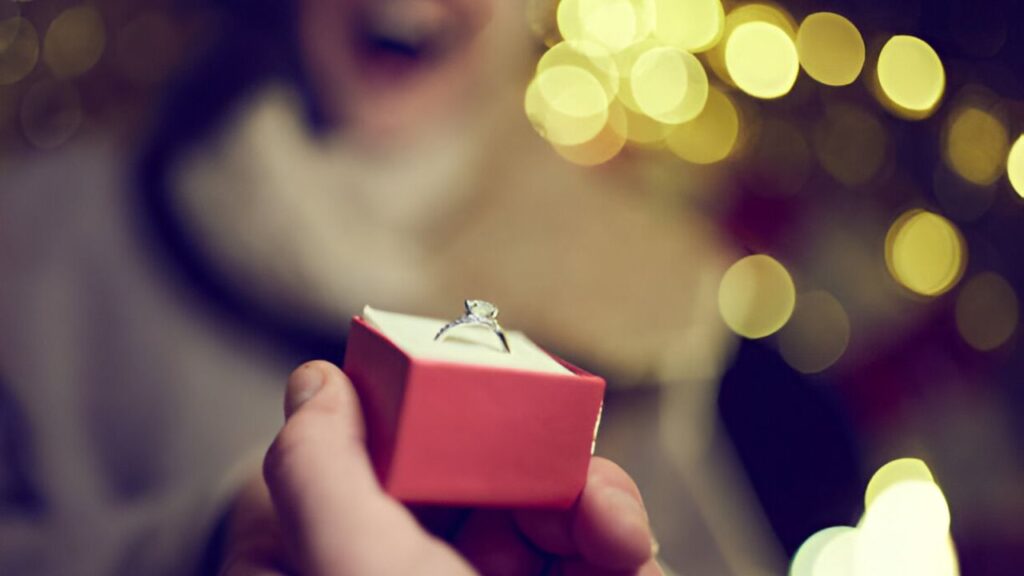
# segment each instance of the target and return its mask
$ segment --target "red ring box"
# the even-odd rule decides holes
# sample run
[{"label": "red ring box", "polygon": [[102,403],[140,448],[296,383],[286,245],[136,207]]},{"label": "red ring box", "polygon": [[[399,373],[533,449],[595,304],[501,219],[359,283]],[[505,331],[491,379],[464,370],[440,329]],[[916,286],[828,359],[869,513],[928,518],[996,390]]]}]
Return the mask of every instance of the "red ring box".
[{"label": "red ring box", "polygon": [[565,375],[412,357],[359,316],[352,321],[343,368],[358,391],[366,423],[368,447],[380,482],[389,494],[406,503],[454,506],[565,508],[572,505],[583,488],[597,432],[605,386],[604,380],[551,356],[569,371]]}]

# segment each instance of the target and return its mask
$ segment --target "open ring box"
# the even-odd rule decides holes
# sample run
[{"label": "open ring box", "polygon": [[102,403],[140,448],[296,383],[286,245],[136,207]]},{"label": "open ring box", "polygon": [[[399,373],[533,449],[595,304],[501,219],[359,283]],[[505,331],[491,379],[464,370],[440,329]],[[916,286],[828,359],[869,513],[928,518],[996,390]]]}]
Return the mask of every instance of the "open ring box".
[{"label": "open ring box", "polygon": [[497,336],[485,327],[463,326],[440,342],[433,339],[445,321],[382,311],[368,308],[352,320],[344,366],[359,394],[366,424],[368,447],[379,479],[387,492],[405,503],[456,506],[563,508],[571,506],[583,488],[596,437],[604,395],[604,381],[544,352],[520,332],[507,332],[511,353],[504,351]]}]

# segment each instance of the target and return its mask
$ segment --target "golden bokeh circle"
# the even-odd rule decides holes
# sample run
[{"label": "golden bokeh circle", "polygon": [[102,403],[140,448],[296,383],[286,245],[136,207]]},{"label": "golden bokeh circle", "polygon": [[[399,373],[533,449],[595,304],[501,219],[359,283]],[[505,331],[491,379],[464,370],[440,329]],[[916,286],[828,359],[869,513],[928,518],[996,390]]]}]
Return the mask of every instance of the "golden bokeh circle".
[{"label": "golden bokeh circle", "polygon": [[983,272],[968,280],[958,295],[955,312],[957,328],[962,338],[972,347],[981,351],[988,351],[1000,347],[1010,339],[1016,330],[1019,319],[1019,303],[1015,292],[1010,284],[1000,276],[992,272]]},{"label": "golden bokeh circle", "polygon": [[905,35],[892,36],[883,47],[878,57],[877,78],[882,92],[896,106],[913,112],[922,113],[934,109],[942,97],[946,84],[944,67],[938,55],[930,45],[916,37]]},{"label": "golden bokeh circle", "polygon": [[980,186],[991,185],[1002,176],[1009,148],[1009,135],[1002,121],[990,112],[973,106],[966,106],[957,110],[950,116],[945,129],[944,159],[949,167],[964,180]]},{"label": "golden bokeh circle", "polygon": [[0,22],[0,35],[8,38],[5,49],[0,52],[0,86],[14,84],[20,81],[34,69],[37,63],[39,55],[39,42],[36,30],[29,20],[21,17],[14,17]]},{"label": "golden bokeh circle", "polygon": [[783,329],[778,334],[780,352],[786,362],[797,371],[806,374],[812,374],[822,372],[837,362],[846,350],[850,339],[850,323],[845,309],[832,295],[824,291],[813,291],[798,295],[792,316]]},{"label": "golden bokeh circle", "polygon": [[757,98],[772,99],[780,97],[788,93],[796,82],[799,71],[799,60],[797,50],[792,38],[780,27],[771,23],[756,21],[740,25],[729,35],[725,50],[725,64],[732,81],[743,91]]},{"label": "golden bokeh circle", "polygon": [[710,49],[721,39],[724,30],[725,20],[724,8],[720,0],[655,0],[655,11],[657,18],[653,33],[656,39],[663,44],[676,47],[695,54]]},{"label": "golden bokeh circle", "polygon": [[1007,174],[1011,185],[1020,196],[1024,198],[1024,133],[1017,138],[1010,150],[1007,161]]},{"label": "golden bokeh circle", "polygon": [[735,147],[739,136],[740,118],[736,108],[728,96],[719,90],[711,88],[704,108],[693,120],[672,128],[665,137],[668,148],[681,159],[694,164],[712,164],[723,160],[731,154]]},{"label": "golden bokeh circle", "polygon": [[101,58],[106,44],[105,28],[102,17],[95,7],[88,5],[81,5],[64,10],[50,24],[44,40],[43,51],[43,59],[57,78],[68,78],[78,76],[90,70]]},{"label": "golden bokeh circle", "polygon": [[808,74],[817,81],[830,86],[844,86],[853,83],[862,71],[865,60],[865,46],[862,36],[854,24],[839,14],[828,12],[819,12],[807,16],[801,24],[797,34],[796,43],[801,65]]},{"label": "golden bokeh circle", "polygon": [[951,289],[959,280],[966,266],[966,250],[963,238],[956,226],[940,215],[916,208],[901,215],[893,224],[887,233],[885,245],[885,260],[890,273],[898,283],[915,293],[925,296],[937,296]]},{"label": "golden bokeh circle", "polygon": [[782,328],[792,315],[795,303],[795,289],[791,276],[784,266],[768,255],[758,254],[745,257],[733,264],[726,272],[719,285],[718,300],[720,314],[728,327],[741,336],[753,339],[766,337]]}]

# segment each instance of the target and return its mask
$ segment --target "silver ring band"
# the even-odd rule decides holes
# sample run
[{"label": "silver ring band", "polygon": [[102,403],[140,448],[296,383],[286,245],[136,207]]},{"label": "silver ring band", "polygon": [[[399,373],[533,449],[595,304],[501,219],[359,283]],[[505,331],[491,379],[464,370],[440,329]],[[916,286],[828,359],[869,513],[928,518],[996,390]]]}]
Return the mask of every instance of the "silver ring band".
[{"label": "silver ring band", "polygon": [[505,333],[496,319],[498,314],[498,308],[489,302],[478,300],[465,300],[465,314],[442,327],[435,337],[435,341],[441,340],[451,330],[460,326],[473,325],[482,326],[491,330],[499,339],[505,352],[512,353]]}]

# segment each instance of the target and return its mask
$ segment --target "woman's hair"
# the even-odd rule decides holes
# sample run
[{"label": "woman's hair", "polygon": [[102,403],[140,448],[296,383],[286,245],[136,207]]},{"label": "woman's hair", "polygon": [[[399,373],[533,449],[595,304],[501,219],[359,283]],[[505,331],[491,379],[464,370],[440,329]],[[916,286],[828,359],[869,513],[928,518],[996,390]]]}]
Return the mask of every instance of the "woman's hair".
[{"label": "woman's hair", "polygon": [[303,356],[310,354],[333,357],[341,352],[342,334],[323,334],[285,311],[269,310],[246,298],[234,281],[210,262],[205,250],[191,237],[178,211],[171,186],[173,172],[185,153],[221,128],[241,102],[269,82],[291,83],[304,98],[308,119],[315,132],[322,132],[325,124],[308,87],[296,42],[295,3],[284,0],[217,0],[216,34],[195,60],[173,79],[155,109],[151,127],[135,161],[135,180],[139,190],[140,222],[159,252],[189,291],[198,291],[215,310]]}]

